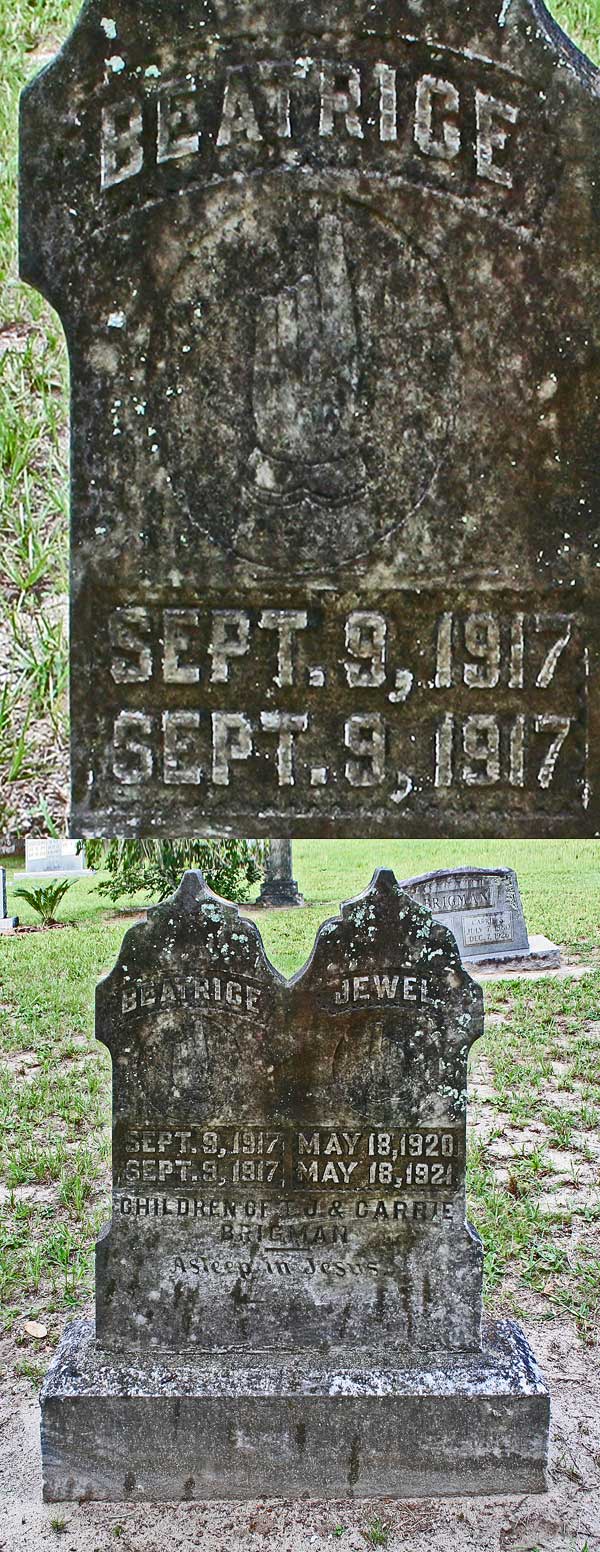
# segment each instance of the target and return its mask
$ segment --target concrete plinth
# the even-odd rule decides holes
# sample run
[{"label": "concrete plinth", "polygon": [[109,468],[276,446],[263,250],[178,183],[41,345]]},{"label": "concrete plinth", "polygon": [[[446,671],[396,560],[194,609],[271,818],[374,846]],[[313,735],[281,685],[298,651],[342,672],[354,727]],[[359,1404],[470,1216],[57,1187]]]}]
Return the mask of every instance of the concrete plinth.
[{"label": "concrete plinth", "polygon": [[386,1362],[341,1353],[319,1360],[310,1353],[257,1354],[242,1361],[233,1354],[186,1361],[183,1355],[163,1354],[139,1364],[98,1349],[92,1325],[80,1320],[69,1327],[45,1381],[41,1397],[44,1500],[167,1501],[269,1497],[329,1498],[406,1497],[458,1494],[518,1494],[544,1491],[549,1417],[549,1394],[522,1331],[511,1321],[489,1323],[481,1354],[416,1356],[415,1366],[400,1367],[391,1354]]},{"label": "concrete plinth", "polygon": [[53,870],[46,869],[38,871],[23,871],[14,873],[14,881],[50,883],[67,879],[75,881],[87,878],[92,878],[96,875],[93,869],[59,869]]},{"label": "concrete plinth", "polygon": [[506,971],[522,971],[560,968],[561,962],[561,954],[559,946],[555,944],[542,935],[530,935],[528,948],[519,950],[511,949],[505,952],[486,950],[481,955],[469,957],[463,961],[466,967],[471,970],[478,968],[488,971],[497,969],[499,973]]}]

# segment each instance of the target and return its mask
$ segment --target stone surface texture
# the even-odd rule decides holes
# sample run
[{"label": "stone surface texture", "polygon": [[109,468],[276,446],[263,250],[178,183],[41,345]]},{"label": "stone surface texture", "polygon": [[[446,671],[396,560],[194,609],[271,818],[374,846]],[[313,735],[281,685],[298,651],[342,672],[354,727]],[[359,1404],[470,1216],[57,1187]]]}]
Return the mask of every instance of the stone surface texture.
[{"label": "stone surface texture", "polygon": [[[379,870],[366,891],[320,928],[307,966],[288,982],[268,962],[257,927],[209,891],[199,873],[187,872],[176,895],[126,934],[116,966],[97,988],[96,1033],[111,1053],[113,1069],[113,1213],[96,1246],[96,1341],[81,1327],[66,1338],[42,1396],[44,1469],[48,1496],[79,1496],[81,1451],[87,1451],[90,1494],[101,1496],[108,1430],[120,1433],[120,1451],[104,1482],[104,1496],[146,1493],[148,1478],[134,1463],[120,1476],[123,1450],[139,1463],[141,1438],[167,1372],[171,1376],[169,1402],[156,1425],[164,1434],[164,1468],[149,1496],[185,1496],[175,1441],[181,1415],[187,1450],[221,1465],[223,1495],[266,1491],[267,1469],[275,1492],[344,1491],[347,1426],[350,1452],[363,1459],[362,1494],[454,1490],[459,1469],[464,1491],[492,1491],[520,1456],[519,1438],[528,1435],[515,1481],[537,1490],[543,1478],[548,1402],[522,1334],[512,1327],[481,1342],[482,1246],[465,1215],[467,1056],[483,1028],[483,993],[463,968],[453,936],[400,888],[391,871]],[[340,1438],[317,1480],[302,1440],[331,1430]],[[275,1439],[295,1437],[298,1454],[276,1466]],[[389,1448],[403,1414],[414,1446]],[[206,1495],[208,1480],[190,1469],[188,1497]],[[465,1456],[469,1426],[482,1437]],[[460,1443],[444,1435],[460,1417]]]},{"label": "stone surface texture", "polygon": [[257,902],[258,905],[267,908],[277,908],[302,907],[305,902],[293,877],[292,850],[292,841],[275,839],[270,842],[265,869],[265,883]]},{"label": "stone surface texture", "polygon": [[505,1321],[486,1328],[481,1353],[475,1358],[436,1356],[427,1367],[333,1363],[312,1354],[281,1362],[274,1354],[243,1361],[191,1363],[180,1356],[142,1365],[105,1354],[97,1346],[91,1324],[74,1322],[47,1377],[42,1398],[43,1419],[44,1495],[46,1501],[93,1499],[177,1501],[196,1498],[296,1497],[353,1498],[392,1496],[399,1498],[464,1493],[518,1494],[544,1491],[549,1409],[548,1391],[529,1349],[514,1323]]},{"label": "stone surface texture", "polygon": [[400,890],[391,872],[379,871],[369,890],[321,927],[308,965],[287,983],[267,961],[258,927],[212,895],[196,872],[187,873],[177,895],[126,934],[117,966],[97,990],[96,1031],[113,1058],[113,1221],[97,1247],[97,1331],[103,1346],[237,1351],[280,1346],[283,1332],[290,1347],[390,1350],[404,1348],[478,1349],[481,1313],[481,1245],[465,1221],[466,1064],[469,1048],[483,1028],[482,993],[462,968],[453,938]]},{"label": "stone surface texture", "polygon": [[599,76],[536,0],[425,0],[417,8],[399,0],[165,0],[88,0],[64,49],[24,91],[21,124],[21,274],[49,298],[66,327],[72,384],[71,678],[73,827],[76,834],[594,835],[599,830],[597,439],[599,290],[596,184],[600,119]]},{"label": "stone surface texture", "polygon": [[401,887],[451,931],[457,942],[463,962],[484,967],[550,968],[560,966],[560,948],[541,935],[530,941],[528,934],[515,870],[508,868],[486,868],[468,867],[438,870],[404,881]]}]

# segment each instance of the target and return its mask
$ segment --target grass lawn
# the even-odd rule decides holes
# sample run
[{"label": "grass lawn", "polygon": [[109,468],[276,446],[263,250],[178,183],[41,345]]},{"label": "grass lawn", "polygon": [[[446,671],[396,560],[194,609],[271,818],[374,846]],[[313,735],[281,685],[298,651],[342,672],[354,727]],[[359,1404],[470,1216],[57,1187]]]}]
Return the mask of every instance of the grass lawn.
[{"label": "grass lawn", "polygon": [[[344,899],[365,887],[377,863],[391,864],[401,877],[455,861],[509,862],[517,867],[530,927],[556,937],[574,961],[581,957],[598,968],[578,979],[496,982],[486,984],[487,1033],[473,1055],[469,1178],[470,1214],[485,1240],[486,1299],[493,1310],[516,1312],[534,1321],[567,1316],[585,1342],[597,1339],[600,1301],[600,845],[595,843],[522,843],[304,842],[295,844],[295,872],[310,908],[260,914],[267,953],[288,976],[309,954],[317,926]],[[0,1304],[3,1312],[0,1363],[5,1373],[38,1384],[66,1319],[91,1297],[93,1241],[108,1211],[110,1082],[109,1057],[93,1038],[93,993],[96,979],[113,964],[127,922],[97,897],[92,882],[76,883],[59,910],[66,927],[0,941],[0,1218]],[[48,1329],[47,1339],[28,1336],[24,1328],[33,1319]]]},{"label": "grass lawn", "polygon": [[600,944],[600,842],[570,840],[559,844],[527,841],[427,841],[393,840],[377,841],[352,839],[344,841],[294,841],[294,872],[305,899],[315,906],[310,911],[284,913],[270,913],[263,930],[266,948],[283,972],[290,975],[309,954],[316,927],[325,915],[335,913],[341,901],[363,891],[377,866],[391,866],[400,880],[435,868],[462,865],[512,866],[517,872],[530,933],[540,933],[579,952]]}]

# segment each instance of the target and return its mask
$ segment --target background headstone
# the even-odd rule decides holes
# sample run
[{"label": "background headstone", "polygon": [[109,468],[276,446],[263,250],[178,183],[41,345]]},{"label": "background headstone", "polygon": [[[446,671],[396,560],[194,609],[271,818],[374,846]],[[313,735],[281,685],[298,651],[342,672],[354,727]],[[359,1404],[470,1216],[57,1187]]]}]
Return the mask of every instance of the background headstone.
[{"label": "background headstone", "polygon": [[292,842],[288,840],[279,840],[275,839],[270,841],[267,852],[265,868],[265,882],[256,904],[269,908],[303,906],[305,902],[293,877]]},{"label": "background headstone", "polygon": [[0,933],[5,935],[13,932],[18,924],[18,917],[12,917],[8,915],[6,873],[5,869],[0,866]]},{"label": "background headstone", "polygon": [[401,887],[451,931],[456,940],[463,961],[475,965],[504,968],[537,969],[558,967],[561,963],[560,948],[541,934],[528,935],[516,874],[511,868],[482,868],[468,867],[436,870],[404,881]]},{"label": "background headstone", "polygon": [[15,878],[20,880],[69,876],[80,877],[92,876],[93,870],[86,868],[85,853],[77,850],[79,842],[75,839],[53,838],[25,839],[25,854],[26,862],[25,871],[16,873]]},{"label": "background headstone", "polygon": [[596,191],[600,119],[599,76],[536,0],[428,0],[408,12],[401,0],[318,0],[242,0],[199,10],[197,0],[139,0],[113,10],[90,0],[59,57],[24,91],[21,133],[21,273],[49,298],[66,327],[72,383],[71,709],[74,830],[80,835],[596,835],[600,826],[598,699],[598,334],[600,274]]},{"label": "background headstone", "polygon": [[96,1249],[96,1344],[84,1322],[68,1333],[44,1389],[42,1438],[46,1497],[187,1497],[304,1493],[409,1494],[443,1491],[520,1490],[542,1487],[547,1433],[547,1395],[523,1336],[508,1321],[481,1334],[482,1248],[465,1215],[467,1056],[483,1027],[483,993],[462,968],[454,939],[399,888],[392,873],[380,871],[366,892],[320,929],[310,961],[288,982],[268,962],[257,927],[208,891],[199,873],[187,873],[177,894],[126,935],[115,970],[98,986],[96,1033],[111,1052],[113,1067],[113,1213]]}]

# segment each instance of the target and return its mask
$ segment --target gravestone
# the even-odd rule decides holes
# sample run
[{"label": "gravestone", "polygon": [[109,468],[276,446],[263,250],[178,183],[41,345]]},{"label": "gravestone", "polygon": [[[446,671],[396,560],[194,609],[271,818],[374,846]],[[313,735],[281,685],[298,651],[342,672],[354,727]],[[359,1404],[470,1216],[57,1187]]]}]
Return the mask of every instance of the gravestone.
[{"label": "gravestone", "polygon": [[597,71],[571,44],[538,0],[379,0],[213,0],[139,0],[113,6],[88,0],[63,51],[24,91],[21,127],[21,274],[49,298],[66,327],[72,384],[71,682],[73,829],[89,835],[595,835],[600,829],[598,456],[600,274],[596,190],[600,113]]},{"label": "gravestone", "polygon": [[465,1217],[466,1080],[468,1051],[483,1029],[482,992],[463,969],[453,937],[400,889],[392,873],[380,870],[367,891],[320,928],[309,963],[288,982],[268,963],[257,927],[209,891],[198,873],[188,872],[177,894],[126,934],[116,967],[97,988],[96,1033],[111,1053],[113,1068],[113,1209],[96,1247],[96,1327],[80,1320],[68,1329],[41,1392],[45,1499],[165,1499],[276,1496],[412,1496],[462,1492],[524,1492],[544,1489],[549,1397],[522,1332],[510,1321],[481,1325],[482,1246]]},{"label": "gravestone", "polygon": [[93,870],[85,867],[85,852],[78,852],[79,841],[58,837],[38,839],[25,839],[25,871],[16,874],[15,878],[21,880],[44,878],[60,878],[65,876],[82,877],[92,876]]},{"label": "gravestone", "polygon": [[7,897],[6,874],[6,870],[0,867],[0,934],[7,935],[12,934],[18,925],[18,917],[11,917],[8,913]]},{"label": "gravestone", "polygon": [[561,963],[560,948],[541,934],[529,936],[525,920],[516,873],[510,868],[480,868],[468,866],[461,868],[436,870],[405,881],[400,886],[450,930],[455,938],[463,961],[487,969],[512,970],[534,970],[558,968]]},{"label": "gravestone", "polygon": [[256,904],[267,908],[296,907],[304,906],[305,902],[293,877],[292,842],[288,840],[271,840],[267,854],[265,872],[265,883]]}]

